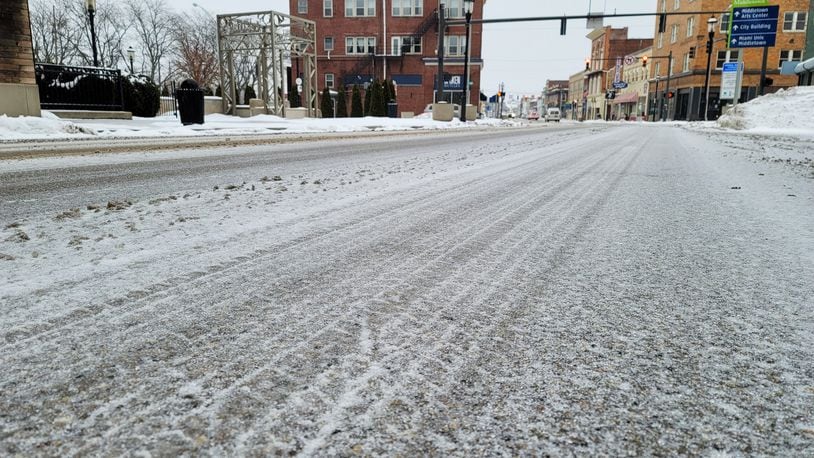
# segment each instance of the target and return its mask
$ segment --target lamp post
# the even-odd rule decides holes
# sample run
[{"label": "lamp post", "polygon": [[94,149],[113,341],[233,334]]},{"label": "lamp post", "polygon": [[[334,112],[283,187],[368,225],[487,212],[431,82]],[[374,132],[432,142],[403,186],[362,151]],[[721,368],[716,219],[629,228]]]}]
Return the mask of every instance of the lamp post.
[{"label": "lamp post", "polygon": [[127,54],[129,59],[130,65],[130,71],[131,75],[134,74],[134,63],[135,51],[134,49],[131,45],[127,50]]},{"label": "lamp post", "polygon": [[711,59],[713,48],[715,29],[718,20],[716,17],[712,17],[707,20],[708,28],[708,41],[706,46],[707,52],[707,60],[705,78],[705,94],[704,117],[705,121],[709,121],[709,101],[710,81]]},{"label": "lamp post", "polygon": [[86,10],[88,13],[91,32],[91,42],[92,46],[93,62],[95,67],[99,67],[98,57],[97,50],[97,43],[95,30],[95,26],[96,0],[85,0]]},{"label": "lamp post", "polygon": [[469,103],[469,67],[470,45],[470,33],[472,16],[472,12],[474,4],[474,0],[464,0],[465,15],[466,21],[465,38],[466,36],[464,63],[464,85],[463,90],[464,98],[461,110],[460,120],[463,122],[467,122],[467,106]]}]

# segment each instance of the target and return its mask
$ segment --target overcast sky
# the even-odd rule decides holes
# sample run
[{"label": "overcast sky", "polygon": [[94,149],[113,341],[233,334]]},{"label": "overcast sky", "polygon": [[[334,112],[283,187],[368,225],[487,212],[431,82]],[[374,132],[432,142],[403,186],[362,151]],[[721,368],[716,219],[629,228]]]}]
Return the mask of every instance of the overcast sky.
[{"label": "overcast sky", "polygon": [[[486,25],[484,29],[484,42],[483,57],[486,61],[482,79],[483,90],[490,94],[495,92],[500,82],[505,82],[507,92],[528,94],[537,93],[543,88],[547,79],[566,79],[583,68],[585,59],[590,53],[590,44],[585,36],[588,32],[584,21],[573,21],[568,24],[568,35],[559,36],[559,21]],[[586,14],[591,0],[487,0],[485,18],[550,16],[568,14]],[[194,0],[213,14],[249,11],[274,10],[288,13],[288,0],[231,0],[226,8],[223,0]],[[652,12],[656,10],[657,0],[592,0],[591,10],[611,13]],[[628,19],[606,20],[606,25],[617,27],[630,26],[630,38],[652,38],[654,27],[654,17]],[[177,9],[184,9],[182,2],[172,1]],[[193,8],[190,0],[188,8]]]}]

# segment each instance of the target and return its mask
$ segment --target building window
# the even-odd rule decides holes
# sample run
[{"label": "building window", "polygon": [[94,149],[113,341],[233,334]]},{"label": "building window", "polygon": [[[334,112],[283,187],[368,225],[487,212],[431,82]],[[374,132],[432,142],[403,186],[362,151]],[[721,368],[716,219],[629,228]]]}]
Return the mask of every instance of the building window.
[{"label": "building window", "polygon": [[798,62],[802,60],[802,56],[803,54],[802,50],[781,50],[780,54],[780,58],[778,68],[782,68],[784,62]]},{"label": "building window", "polygon": [[334,88],[335,80],[335,75],[332,73],[326,73],[325,76],[325,87],[329,88],[330,89]]},{"label": "building window", "polygon": [[423,16],[423,0],[392,0],[392,15],[396,17],[403,16]]},{"label": "building window", "polygon": [[727,50],[723,51],[718,51],[717,55],[716,64],[716,69],[723,69],[723,64],[729,62],[738,61],[739,57],[739,50]]},{"label": "building window", "polygon": [[784,17],[783,30],[786,31],[801,32],[806,30],[807,12],[785,12]]},{"label": "building window", "polygon": [[392,52],[394,55],[411,54],[421,54],[422,50],[422,42],[420,37],[408,36],[399,36],[395,37],[392,37]]},{"label": "building window", "polygon": [[680,4],[680,0],[674,0],[674,10],[679,10],[681,6]]},{"label": "building window", "polygon": [[346,37],[346,54],[353,55],[375,54],[376,42],[376,37]]},{"label": "building window", "polygon": [[345,13],[346,17],[369,17],[376,16],[376,0],[345,0]]},{"label": "building window", "polygon": [[464,0],[448,0],[447,7],[448,17],[453,18],[461,18],[465,16],[464,5]]},{"label": "building window", "polygon": [[334,49],[334,38],[332,37],[325,37],[324,40],[324,47],[325,51],[333,51]]},{"label": "building window", "polygon": [[445,37],[445,55],[452,57],[463,57],[465,52],[465,47],[466,41],[465,36],[461,35],[449,35]]},{"label": "building window", "polygon": [[661,4],[660,9],[661,12],[666,12],[667,10],[666,4],[667,4],[666,0],[661,0]]},{"label": "building window", "polygon": [[688,37],[692,37],[694,33],[695,21],[695,17],[690,17],[687,21],[687,32],[686,36]]},{"label": "building window", "polygon": [[662,32],[658,34],[658,39],[657,46],[659,49],[663,48],[664,40],[664,33]]},{"label": "building window", "polygon": [[689,72],[690,68],[690,61],[691,61],[689,53],[685,53],[683,61],[682,72]]},{"label": "building window", "polygon": [[323,16],[326,17],[333,17],[333,0],[324,0],[323,5]]},{"label": "building window", "polygon": [[308,12],[308,0],[298,0],[298,4],[297,10],[298,14],[307,14]]},{"label": "building window", "polygon": [[676,43],[678,38],[679,30],[679,26],[678,24],[674,24],[671,29],[671,43]]},{"label": "building window", "polygon": [[723,33],[727,33],[729,32],[730,22],[730,13],[725,13],[721,15],[720,26],[720,32]]},{"label": "building window", "polygon": [[656,62],[654,68],[654,73],[656,77],[660,77],[661,75],[661,64],[660,62]]}]

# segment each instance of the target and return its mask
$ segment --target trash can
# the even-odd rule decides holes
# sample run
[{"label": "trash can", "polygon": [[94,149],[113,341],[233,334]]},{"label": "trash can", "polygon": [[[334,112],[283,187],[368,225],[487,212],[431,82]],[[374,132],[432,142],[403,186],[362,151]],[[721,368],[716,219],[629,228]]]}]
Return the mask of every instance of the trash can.
[{"label": "trash can", "polygon": [[388,117],[391,118],[397,118],[398,116],[398,104],[394,101],[390,101],[387,105],[387,109]]},{"label": "trash can", "polygon": [[176,98],[178,102],[178,109],[180,113],[180,118],[183,125],[200,124],[204,124],[205,105],[204,102],[204,91],[199,86],[197,82],[191,79],[187,79],[181,83],[180,88],[176,90]]}]

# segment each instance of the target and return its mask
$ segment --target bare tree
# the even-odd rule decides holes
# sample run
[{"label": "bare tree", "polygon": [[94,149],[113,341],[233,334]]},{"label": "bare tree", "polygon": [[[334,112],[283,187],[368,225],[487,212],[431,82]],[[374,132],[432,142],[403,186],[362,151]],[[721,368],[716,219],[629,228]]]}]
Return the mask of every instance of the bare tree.
[{"label": "bare tree", "polygon": [[211,87],[219,77],[219,68],[217,54],[217,27],[215,19],[203,13],[193,12],[195,13],[185,13],[180,17],[176,31],[176,37],[174,65],[179,75],[196,80],[203,87]]},{"label": "bare tree", "polygon": [[174,32],[178,25],[179,20],[164,0],[128,0],[126,6],[133,28],[133,33],[139,42],[137,47],[142,57],[142,68],[153,81],[161,81],[162,62],[173,49],[175,36]]},{"label": "bare tree", "polygon": [[56,64],[63,65],[73,63],[79,54],[78,49],[78,43],[82,35],[81,30],[71,12],[68,4],[71,0],[34,0],[30,6],[31,29],[33,37],[35,58],[36,62]]},{"label": "bare tree", "polygon": [[[122,47],[123,42],[130,28],[130,22],[122,7],[114,0],[97,0],[97,8],[95,18],[95,25],[99,62],[102,67],[116,68],[125,60],[124,51]],[[73,1],[68,3],[68,7],[77,24],[80,24],[81,38],[77,44],[77,63],[84,65],[93,65],[88,14],[85,8],[84,2]]]}]

